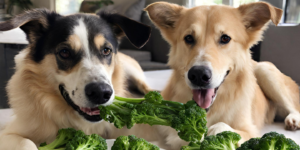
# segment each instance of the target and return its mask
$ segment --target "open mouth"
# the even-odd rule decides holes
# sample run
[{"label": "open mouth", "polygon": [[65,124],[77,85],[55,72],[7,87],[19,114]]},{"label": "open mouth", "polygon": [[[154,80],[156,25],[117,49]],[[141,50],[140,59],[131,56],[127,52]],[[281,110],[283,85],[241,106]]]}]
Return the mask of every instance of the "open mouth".
[{"label": "open mouth", "polygon": [[213,100],[215,97],[219,87],[212,89],[193,89],[193,99],[201,108],[206,109],[213,103]]},{"label": "open mouth", "polygon": [[67,103],[76,111],[87,120],[93,122],[97,122],[102,120],[102,118],[100,116],[100,109],[99,111],[98,107],[92,108],[88,108],[80,107],[73,102],[69,96],[68,92],[64,89],[63,85],[59,85],[59,89],[61,93],[61,94]]},{"label": "open mouth", "polygon": [[209,89],[194,89],[192,90],[193,94],[193,99],[198,105],[200,107],[204,109],[205,109],[209,108],[212,104],[214,99],[217,94],[217,92],[220,86],[224,81],[226,77],[229,73],[230,71],[228,70],[223,80],[219,86],[215,88]]}]

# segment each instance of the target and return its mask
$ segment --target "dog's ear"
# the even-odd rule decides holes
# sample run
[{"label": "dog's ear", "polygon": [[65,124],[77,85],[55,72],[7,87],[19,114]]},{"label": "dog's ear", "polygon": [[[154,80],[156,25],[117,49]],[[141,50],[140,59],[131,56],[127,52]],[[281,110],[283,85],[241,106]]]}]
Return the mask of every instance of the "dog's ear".
[{"label": "dog's ear", "polygon": [[0,23],[0,31],[6,31],[14,29],[19,27],[26,33],[27,39],[29,42],[31,44],[47,30],[50,22],[54,22],[56,17],[60,16],[60,15],[50,11],[46,9],[35,9],[26,12],[11,19],[11,20],[3,22]]},{"label": "dog's ear", "polygon": [[246,44],[247,49],[256,44],[257,44],[257,42],[262,40],[262,36],[264,31],[267,27],[270,20],[277,26],[280,21],[282,13],[282,10],[271,5],[265,2],[254,2],[256,3],[251,3],[243,5],[237,8],[241,15],[241,20],[244,25],[248,35],[247,46]]},{"label": "dog's ear", "polygon": [[245,26],[247,30],[253,31],[262,29],[265,25],[267,23],[268,23],[270,19],[276,26],[279,23],[283,12],[282,10],[271,5],[265,2],[254,2],[256,3],[251,3],[243,5],[241,5],[238,9],[240,12],[242,16],[242,21]]},{"label": "dog's ear", "polygon": [[132,44],[138,48],[142,48],[148,41],[150,37],[151,33],[151,27],[138,22],[130,19],[119,14],[113,13],[108,13],[102,12],[98,14],[98,15],[109,23],[113,25],[113,29],[118,38],[122,38],[125,33],[125,35],[129,40]]},{"label": "dog's ear", "polygon": [[165,2],[157,2],[147,6],[144,10],[147,11],[149,16],[152,21],[157,27],[166,29],[170,28],[174,28],[178,19],[179,19],[181,12],[182,11],[184,7],[178,5]]}]

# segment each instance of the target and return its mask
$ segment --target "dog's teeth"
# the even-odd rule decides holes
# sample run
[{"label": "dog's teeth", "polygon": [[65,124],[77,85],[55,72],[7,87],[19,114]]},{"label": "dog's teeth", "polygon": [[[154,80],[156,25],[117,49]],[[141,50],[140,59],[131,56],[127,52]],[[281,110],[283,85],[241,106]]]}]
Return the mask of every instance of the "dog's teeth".
[{"label": "dog's teeth", "polygon": [[95,115],[99,115],[100,114],[100,110],[92,108],[90,108],[80,107],[80,110],[87,114],[91,116]]},{"label": "dog's teeth", "polygon": [[92,112],[92,115],[99,115],[100,114],[100,110],[96,110]]}]

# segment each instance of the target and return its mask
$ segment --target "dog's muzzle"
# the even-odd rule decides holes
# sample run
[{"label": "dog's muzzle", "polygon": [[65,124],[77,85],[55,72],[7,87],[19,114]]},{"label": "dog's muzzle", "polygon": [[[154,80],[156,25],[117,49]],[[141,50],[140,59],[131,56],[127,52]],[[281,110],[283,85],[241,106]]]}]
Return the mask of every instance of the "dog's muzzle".
[{"label": "dog's muzzle", "polygon": [[229,73],[229,70],[224,77],[222,82],[216,87],[211,87],[212,77],[212,72],[209,67],[205,66],[193,66],[188,72],[188,78],[192,85],[196,87],[192,89],[193,97],[193,99],[199,106],[200,107],[204,109],[208,109],[213,103],[215,98],[216,98],[217,92],[221,84],[224,82],[225,78]]},{"label": "dog's muzzle", "polygon": [[80,107],[73,102],[68,93],[65,89],[63,85],[59,85],[59,89],[61,93],[61,94],[67,103],[76,111],[87,120],[93,122],[97,122],[102,120],[102,119],[99,114],[100,110],[97,107],[93,108],[86,108]]}]

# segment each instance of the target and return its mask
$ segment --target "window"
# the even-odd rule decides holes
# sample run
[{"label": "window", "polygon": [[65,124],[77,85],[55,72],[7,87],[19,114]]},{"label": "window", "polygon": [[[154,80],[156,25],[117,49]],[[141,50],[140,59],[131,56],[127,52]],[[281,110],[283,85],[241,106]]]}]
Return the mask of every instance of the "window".
[{"label": "window", "polygon": [[284,0],[283,3],[284,11],[285,9],[283,17],[282,22],[288,24],[299,24],[300,22],[300,0]]},{"label": "window", "polygon": [[256,2],[260,0],[186,0],[186,6],[190,8],[195,6],[204,5],[217,5],[221,4],[228,5],[235,7],[237,7],[242,4],[250,3],[251,2]]},{"label": "window", "polygon": [[83,0],[56,0],[55,7],[56,7],[56,11],[61,14],[64,15],[70,15],[68,14],[78,13],[79,11],[80,6]]}]

